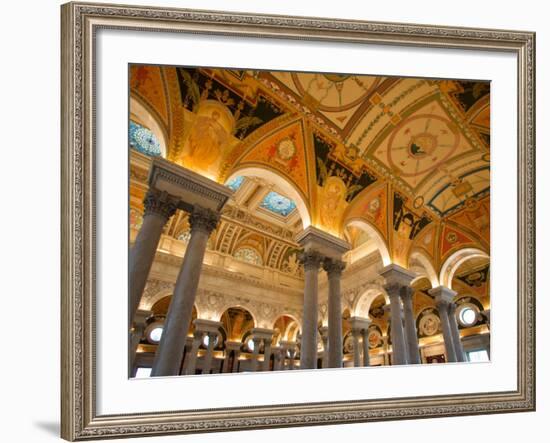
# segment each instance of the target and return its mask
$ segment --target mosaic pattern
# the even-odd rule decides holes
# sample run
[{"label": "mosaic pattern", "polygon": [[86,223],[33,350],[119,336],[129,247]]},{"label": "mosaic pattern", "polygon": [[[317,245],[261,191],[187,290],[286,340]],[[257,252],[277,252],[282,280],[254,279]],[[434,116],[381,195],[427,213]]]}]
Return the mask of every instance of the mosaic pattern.
[{"label": "mosaic pattern", "polygon": [[278,215],[285,217],[289,215],[296,207],[296,205],[294,201],[275,192],[271,190],[265,197],[262,201],[260,205],[263,208]]},{"label": "mosaic pattern", "polygon": [[244,181],[244,177],[242,176],[237,176],[225,185],[227,186],[234,192],[236,192],[240,187]]},{"label": "mosaic pattern", "polygon": [[161,150],[159,141],[152,131],[130,120],[129,131],[129,141],[130,147],[148,156],[161,156]]},{"label": "mosaic pattern", "polygon": [[239,248],[234,254],[234,257],[245,262],[261,266],[263,265],[263,261],[261,257],[258,252],[254,248]]}]

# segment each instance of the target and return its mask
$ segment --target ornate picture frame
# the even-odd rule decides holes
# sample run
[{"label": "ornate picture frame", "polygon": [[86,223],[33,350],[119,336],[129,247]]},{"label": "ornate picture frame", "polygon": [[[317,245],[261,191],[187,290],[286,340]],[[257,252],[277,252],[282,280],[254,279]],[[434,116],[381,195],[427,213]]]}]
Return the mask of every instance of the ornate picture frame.
[{"label": "ornate picture frame", "polygon": [[[535,34],[530,32],[464,28],[298,17],[81,3],[69,3],[62,6],[62,213],[62,306],[61,434],[63,438],[72,441],[98,438],[205,432],[435,417],[530,411],[535,410]],[[517,154],[518,159],[517,182],[518,191],[517,234],[517,389],[496,392],[357,400],[139,413],[97,414],[96,327],[96,237],[97,186],[95,109],[96,91],[96,34],[101,28],[123,32],[150,32],[243,37],[255,37],[337,43],[376,44],[436,49],[467,49],[510,53],[517,57],[518,79],[517,113],[518,117]]]}]

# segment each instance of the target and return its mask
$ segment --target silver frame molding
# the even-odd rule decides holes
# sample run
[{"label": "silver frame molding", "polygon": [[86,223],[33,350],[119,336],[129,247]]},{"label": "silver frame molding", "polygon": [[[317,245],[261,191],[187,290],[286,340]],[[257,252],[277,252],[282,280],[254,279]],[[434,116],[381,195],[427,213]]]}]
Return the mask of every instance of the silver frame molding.
[{"label": "silver frame molding", "polygon": [[[62,129],[62,227],[61,378],[61,436],[69,441],[114,437],[204,432],[419,418],[527,411],[535,411],[535,34],[530,32],[446,27],[426,25],[368,22],[322,18],[292,17],[119,5],[71,3],[61,6],[62,22]],[[239,408],[216,409],[100,416],[96,415],[95,364],[95,222],[94,116],[95,112],[94,33],[101,28],[165,32],[180,32],[224,35],[419,46],[433,48],[458,48],[512,52],[518,56],[518,382],[516,391],[375,400],[350,401]]]}]

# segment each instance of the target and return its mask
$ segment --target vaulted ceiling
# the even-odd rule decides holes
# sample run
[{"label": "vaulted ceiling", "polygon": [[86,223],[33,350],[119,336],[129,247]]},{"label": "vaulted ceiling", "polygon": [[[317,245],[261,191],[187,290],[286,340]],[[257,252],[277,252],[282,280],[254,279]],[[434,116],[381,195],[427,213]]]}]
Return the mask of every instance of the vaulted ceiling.
[{"label": "vaulted ceiling", "polygon": [[364,242],[370,236],[350,228],[350,221],[363,220],[386,243],[395,261],[405,262],[413,249],[422,251],[438,264],[459,247],[472,246],[488,251],[489,234],[490,138],[489,83],[464,81],[339,74],[276,72],[244,70],[132,66],[130,79],[132,120],[155,133],[144,114],[144,109],[152,116],[160,129],[156,131],[165,143],[163,153],[171,160],[235,189],[234,205],[252,211],[255,216],[298,230],[305,220],[349,241]]}]

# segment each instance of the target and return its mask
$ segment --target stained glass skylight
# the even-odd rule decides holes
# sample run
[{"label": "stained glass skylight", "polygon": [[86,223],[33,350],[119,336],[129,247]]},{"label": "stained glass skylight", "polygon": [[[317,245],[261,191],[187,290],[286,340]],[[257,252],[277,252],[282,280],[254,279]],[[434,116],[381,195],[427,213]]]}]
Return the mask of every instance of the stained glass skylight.
[{"label": "stained glass skylight", "polygon": [[242,184],[244,180],[244,177],[242,176],[238,176],[234,178],[229,182],[228,181],[227,185],[231,190],[235,192],[239,189]]},{"label": "stained glass skylight", "polygon": [[148,156],[161,156],[161,150],[159,141],[153,132],[137,123],[130,121],[129,130],[129,141],[130,147]]},{"label": "stained glass skylight", "polygon": [[265,196],[260,205],[261,207],[278,215],[285,217],[289,215],[296,207],[296,205],[294,201],[273,191],[271,191]]}]

